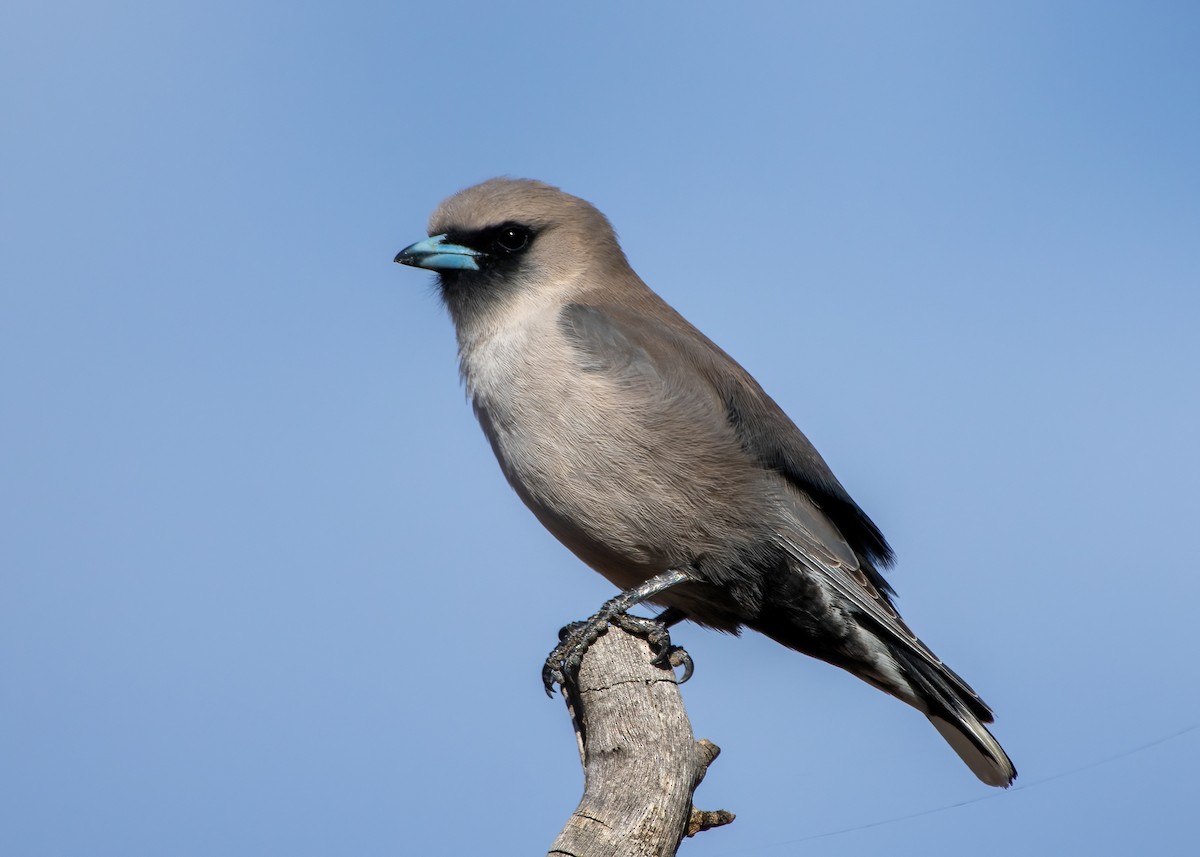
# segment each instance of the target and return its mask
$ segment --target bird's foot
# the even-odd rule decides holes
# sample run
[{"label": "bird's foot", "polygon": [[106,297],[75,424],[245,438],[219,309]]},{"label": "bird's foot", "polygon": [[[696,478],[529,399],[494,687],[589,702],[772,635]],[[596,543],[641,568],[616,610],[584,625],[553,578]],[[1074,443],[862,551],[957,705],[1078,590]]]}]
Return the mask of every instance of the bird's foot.
[{"label": "bird's foot", "polygon": [[549,655],[542,670],[543,684],[548,696],[553,696],[555,684],[562,687],[576,679],[584,654],[608,629],[611,624],[629,633],[646,639],[654,655],[652,663],[665,669],[684,668],[679,683],[686,682],[693,674],[694,665],[686,650],[671,643],[667,623],[656,619],[649,619],[626,614],[619,598],[606,603],[597,613],[585,621],[572,623],[562,628],[559,633],[560,642]]}]

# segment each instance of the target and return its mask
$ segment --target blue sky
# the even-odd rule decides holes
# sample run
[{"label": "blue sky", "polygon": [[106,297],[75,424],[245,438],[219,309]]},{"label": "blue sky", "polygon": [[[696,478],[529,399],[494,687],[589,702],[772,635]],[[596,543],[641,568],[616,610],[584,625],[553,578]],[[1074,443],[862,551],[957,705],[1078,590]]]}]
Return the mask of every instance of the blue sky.
[{"label": "blue sky", "polygon": [[[676,633],[698,664],[684,695],[696,732],[724,748],[696,802],[737,812],[736,824],[683,844],[686,855],[931,853],[1191,854],[1199,731],[1087,768],[1200,722],[1195,626],[1200,414],[1200,11],[1191,3],[1024,2],[966,3],[562,4],[13,3],[0,10],[0,515],[0,850],[10,855],[531,854],[547,847],[582,791],[574,742],[561,703],[542,696],[537,671],[561,624],[589,613],[613,591],[546,535],[507,488],[458,388],[452,332],[428,275],[391,264],[444,195],[498,173],[541,178],[592,201],[608,214],[641,276],[749,369],[807,433],[899,551],[892,579],[908,622],[996,708],[996,732],[1022,771],[1016,790],[991,796],[916,713],[845,675],[753,636],[735,639],[685,626]],[[979,803],[806,843],[801,838],[982,798]]]}]

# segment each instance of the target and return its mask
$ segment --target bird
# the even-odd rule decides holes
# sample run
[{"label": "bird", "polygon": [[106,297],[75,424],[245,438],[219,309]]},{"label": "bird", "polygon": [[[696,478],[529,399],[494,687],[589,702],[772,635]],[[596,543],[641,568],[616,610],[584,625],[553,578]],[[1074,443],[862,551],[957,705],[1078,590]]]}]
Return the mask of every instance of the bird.
[{"label": "bird", "polygon": [[429,217],[428,237],[400,250],[395,262],[437,272],[437,285],[456,332],[460,370],[473,410],[511,487],[539,521],[569,550],[623,591],[604,620],[642,600],[665,608],[664,621],[686,620],[735,635],[746,627],[792,649],[841,668],[922,712],[982,783],[1007,788],[1017,775],[1013,763],[986,726],[994,717],[980,696],[915,635],[898,613],[882,571],[895,557],[881,531],[849,495],[815,447],[748,372],[644,283],[630,265],[607,218],[593,204],[540,181],[500,177],[467,188],[445,199]]}]

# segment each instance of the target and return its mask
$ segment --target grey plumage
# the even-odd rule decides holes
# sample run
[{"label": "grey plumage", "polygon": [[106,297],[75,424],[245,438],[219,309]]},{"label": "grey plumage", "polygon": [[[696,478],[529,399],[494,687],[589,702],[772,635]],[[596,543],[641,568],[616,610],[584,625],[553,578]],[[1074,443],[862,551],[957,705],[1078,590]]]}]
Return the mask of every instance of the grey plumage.
[{"label": "grey plumage", "polygon": [[672,568],[690,569],[695,578],[652,599],[704,625],[733,633],[745,625],[797,650],[839,666],[924,712],[982,781],[1007,786],[1016,774],[1011,761],[983,725],[993,719],[988,706],[914,635],[896,612],[880,568],[891,564],[892,551],[877,528],[848,495],[814,447],[748,373],[648,288],[630,267],[606,218],[590,204],[537,181],[495,179],[460,192],[441,204],[430,220],[430,239],[403,250],[396,260],[436,270],[458,336],[461,371],[476,413],[510,485],[542,523],[579,558],[624,590]]}]

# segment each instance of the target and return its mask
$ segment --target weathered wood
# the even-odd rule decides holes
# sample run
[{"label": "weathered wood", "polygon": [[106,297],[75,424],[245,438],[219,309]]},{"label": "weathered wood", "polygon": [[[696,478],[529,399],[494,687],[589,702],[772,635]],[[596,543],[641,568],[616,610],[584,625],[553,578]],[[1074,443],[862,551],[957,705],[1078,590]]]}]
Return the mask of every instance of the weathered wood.
[{"label": "weathered wood", "polygon": [[667,857],[675,854],[682,837],[734,820],[729,812],[703,812],[693,809],[691,796],[720,750],[712,742],[695,740],[673,672],[653,665],[650,647],[644,640],[612,626],[585,654],[577,681],[566,696],[581,751],[585,777],[584,795],[548,854],[577,857]]}]

